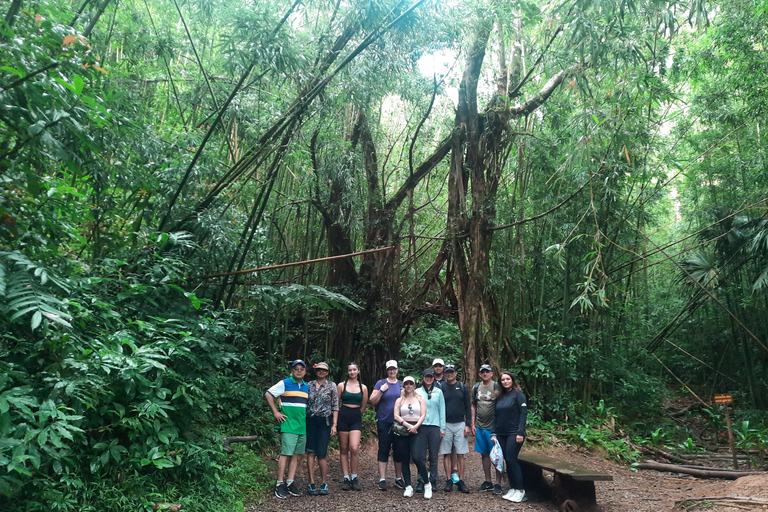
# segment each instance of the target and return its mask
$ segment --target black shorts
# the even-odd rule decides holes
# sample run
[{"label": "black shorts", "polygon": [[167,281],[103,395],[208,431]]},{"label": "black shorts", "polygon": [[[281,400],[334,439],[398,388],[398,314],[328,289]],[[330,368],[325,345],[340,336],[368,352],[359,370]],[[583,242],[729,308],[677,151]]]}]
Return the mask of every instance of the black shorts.
[{"label": "black shorts", "polygon": [[337,425],[337,431],[341,432],[358,431],[362,431],[362,417],[360,408],[354,408],[342,406],[339,409]]},{"label": "black shorts", "polygon": [[317,458],[326,458],[331,431],[332,417],[316,417],[308,416],[306,419],[306,452],[315,454]]}]

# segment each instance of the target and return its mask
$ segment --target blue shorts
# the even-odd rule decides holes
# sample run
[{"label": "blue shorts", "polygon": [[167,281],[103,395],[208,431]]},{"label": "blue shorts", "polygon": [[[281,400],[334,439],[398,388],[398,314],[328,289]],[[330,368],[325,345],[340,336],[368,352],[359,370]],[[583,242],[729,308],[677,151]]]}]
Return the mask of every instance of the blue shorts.
[{"label": "blue shorts", "polygon": [[491,441],[491,429],[486,429],[476,428],[476,436],[474,448],[475,452],[485,455],[489,455],[494,444]]}]

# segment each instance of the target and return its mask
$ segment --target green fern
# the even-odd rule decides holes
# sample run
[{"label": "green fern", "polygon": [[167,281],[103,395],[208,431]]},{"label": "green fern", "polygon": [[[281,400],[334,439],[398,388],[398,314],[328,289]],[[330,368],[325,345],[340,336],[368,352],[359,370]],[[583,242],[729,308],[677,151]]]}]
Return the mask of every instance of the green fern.
[{"label": "green fern", "polygon": [[72,317],[65,310],[67,305],[49,291],[52,287],[64,293],[69,293],[69,287],[66,281],[62,280],[45,268],[35,263],[18,251],[12,252],[0,252],[0,307],[10,323],[22,317],[29,317],[31,331],[36,329],[42,324],[43,318],[67,327],[71,326],[69,322]]}]

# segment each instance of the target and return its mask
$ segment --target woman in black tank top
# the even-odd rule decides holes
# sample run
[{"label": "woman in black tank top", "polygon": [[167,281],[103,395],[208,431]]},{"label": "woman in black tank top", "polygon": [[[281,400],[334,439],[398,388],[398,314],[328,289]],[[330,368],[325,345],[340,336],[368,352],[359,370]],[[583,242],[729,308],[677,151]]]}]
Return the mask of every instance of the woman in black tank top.
[{"label": "woman in black tank top", "polygon": [[350,363],[348,367],[348,379],[337,386],[340,402],[338,425],[341,464],[344,477],[344,481],[342,485],[342,490],[361,490],[358,482],[359,460],[359,449],[362,431],[362,416],[368,403],[368,388],[360,382],[360,371],[357,363]]}]

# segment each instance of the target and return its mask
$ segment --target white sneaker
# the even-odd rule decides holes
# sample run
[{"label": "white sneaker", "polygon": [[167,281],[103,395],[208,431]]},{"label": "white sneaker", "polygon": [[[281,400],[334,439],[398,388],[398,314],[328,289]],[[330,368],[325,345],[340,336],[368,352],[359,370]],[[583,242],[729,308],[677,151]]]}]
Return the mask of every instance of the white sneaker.
[{"label": "white sneaker", "polygon": [[521,503],[522,502],[527,501],[527,497],[525,495],[525,491],[523,490],[517,490],[513,496],[512,497],[510,501],[517,503]]},{"label": "white sneaker", "polygon": [[509,489],[506,494],[502,496],[502,499],[509,501],[514,501],[514,497],[516,496],[517,492],[517,491],[513,489]]},{"label": "white sneaker", "polygon": [[431,483],[426,483],[424,487],[424,498],[427,499],[431,499],[432,497],[432,487]]},{"label": "white sneaker", "polygon": [[408,485],[405,489],[403,496],[409,498],[413,496],[414,492],[414,490],[412,486],[410,485]]}]

